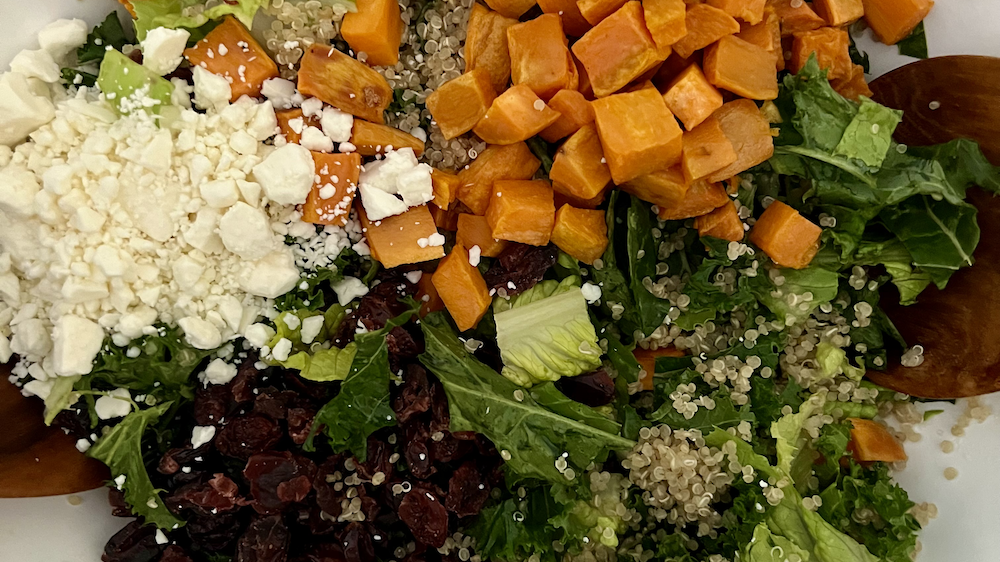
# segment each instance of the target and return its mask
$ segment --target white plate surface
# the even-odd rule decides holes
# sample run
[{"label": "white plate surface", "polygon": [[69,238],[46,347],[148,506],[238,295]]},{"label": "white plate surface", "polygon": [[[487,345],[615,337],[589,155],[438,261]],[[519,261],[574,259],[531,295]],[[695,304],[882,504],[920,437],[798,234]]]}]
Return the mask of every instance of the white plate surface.
[{"label": "white plate surface", "polygon": [[[962,438],[953,438],[949,431],[964,405],[924,404],[920,409],[943,409],[947,411],[917,429],[924,436],[920,442],[908,443],[909,465],[897,478],[915,501],[936,503],[940,516],[922,531],[923,550],[917,562],[965,561],[970,562],[994,562],[1000,559],[1000,394],[984,398],[997,414],[982,424],[973,424]],[[78,495],[84,503],[72,506],[66,497],[18,500],[0,500],[0,562],[99,562],[104,543],[125,521],[111,517],[103,489]],[[939,0],[925,23],[931,56],[966,54],[1000,56],[995,24],[1000,21],[1000,3],[996,0]],[[0,0],[0,60],[4,64],[21,48],[38,48],[34,34],[47,23],[60,17],[80,17],[95,25],[118,4],[111,0],[44,0],[40,1]],[[868,31],[859,41],[859,47],[871,54],[872,74],[878,76],[912,60],[898,55],[894,48],[872,42]],[[940,452],[940,442],[946,438],[956,443],[956,450],[948,455]],[[951,482],[942,475],[947,467],[957,468],[959,477]]]}]

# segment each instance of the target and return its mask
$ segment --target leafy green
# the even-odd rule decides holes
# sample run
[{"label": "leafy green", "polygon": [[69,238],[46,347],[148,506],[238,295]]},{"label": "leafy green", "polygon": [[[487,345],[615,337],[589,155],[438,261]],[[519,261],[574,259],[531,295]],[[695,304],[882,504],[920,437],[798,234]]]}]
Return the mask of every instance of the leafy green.
[{"label": "leafy green", "polygon": [[861,66],[866,74],[870,72],[870,58],[868,54],[859,50],[853,37],[850,37],[849,52],[850,58],[853,63]]},{"label": "leafy green", "polygon": [[79,396],[74,390],[74,387],[81,378],[80,374],[73,376],[64,376],[56,377],[53,385],[48,395],[44,400],[45,409],[44,412],[44,421],[46,425],[51,425],[54,419],[59,413],[75,403]]},{"label": "leafy green", "polygon": [[926,59],[929,57],[927,39],[923,20],[921,21],[908,36],[897,43],[898,54],[919,59]]},{"label": "leafy green", "polygon": [[[616,246],[625,242],[619,224],[619,219],[623,225],[625,221],[617,216],[622,205],[619,201],[620,194],[619,190],[612,190],[608,200],[608,208],[606,214],[607,235],[609,243],[601,259],[602,263],[600,268],[595,266],[592,271],[594,278],[594,282],[602,288],[601,311],[604,315],[613,319],[618,326],[621,333],[631,335],[639,322],[635,316],[635,306],[629,283],[624,273],[618,266],[618,258],[616,254]],[[616,315],[612,309],[613,305],[620,305],[623,309],[623,313]]]},{"label": "leafy green", "polygon": [[486,507],[465,532],[476,540],[476,552],[485,560],[501,560],[505,562],[521,562],[536,553],[545,562],[555,562],[556,556],[552,549],[553,540],[558,538],[562,534],[548,522],[560,513],[560,508],[547,487],[539,487],[531,490],[525,499],[520,501],[513,498],[509,498],[494,506]]},{"label": "leafy green", "polygon": [[657,256],[657,243],[650,234],[652,229],[651,218],[653,214],[650,205],[636,197],[630,195],[631,203],[627,213],[627,249],[629,265],[630,286],[634,300],[640,329],[647,336],[663,323],[671,307],[670,301],[653,295],[644,285],[647,279],[655,280]]},{"label": "leafy green", "polygon": [[947,143],[932,146],[920,147],[908,147],[907,154],[927,160],[937,162],[941,167],[949,183],[956,186],[964,186],[975,185],[994,193],[1000,192],[1000,167],[993,166],[985,156],[977,143],[967,139],[956,139]]},{"label": "leafy green", "polygon": [[780,287],[776,286],[770,276],[759,275],[752,284],[752,290],[757,299],[775,314],[780,321],[790,325],[806,318],[819,306],[836,298],[839,284],[839,275],[835,272],[814,265],[803,269],[780,269],[777,274],[784,279]]},{"label": "leafy green", "polygon": [[776,104],[782,112],[783,122],[779,128],[781,133],[775,143],[780,146],[799,145],[829,154],[836,149],[858,111],[858,105],[845,98],[832,89],[826,77],[827,72],[820,68],[815,55],[811,55],[805,66],[798,73],[785,75],[783,86]]},{"label": "leafy green", "polygon": [[552,168],[554,155],[556,151],[556,145],[551,144],[538,137],[532,137],[525,142],[533,154],[540,160],[542,170],[547,178]]},{"label": "leafy green", "polygon": [[871,167],[881,167],[892,144],[892,135],[902,118],[902,111],[890,109],[863,97],[860,106],[856,115],[848,126],[834,151],[834,155],[857,159]]},{"label": "leafy green", "polygon": [[110,468],[113,478],[125,477],[121,487],[124,492],[125,498],[133,513],[162,529],[171,529],[179,525],[183,525],[183,521],[174,516],[165,506],[158,490],[154,488],[144,463],[142,438],[148,426],[155,423],[170,410],[172,403],[166,402],[155,407],[144,410],[134,411],[115,425],[105,434],[87,451],[87,455],[104,463]]},{"label": "leafy green", "polygon": [[108,52],[108,47],[119,52],[129,42],[117,13],[113,11],[98,25],[88,34],[86,43],[77,49],[77,63],[82,65],[90,63],[100,64]]},{"label": "leafy green", "polygon": [[493,304],[493,313],[499,313],[531,304],[553,296],[571,292],[575,288],[579,288],[581,284],[580,277],[571,274],[560,281],[550,280],[541,281],[526,291],[512,297],[495,297]]},{"label": "leafy green", "polygon": [[811,511],[803,506],[801,497],[794,489],[785,488],[785,497],[780,504],[774,507],[767,520],[767,524],[772,533],[785,537],[798,547],[810,554],[809,560],[820,562],[878,562],[879,558],[873,555],[862,545],[848,535],[841,532],[816,512]]},{"label": "leafy green", "polygon": [[741,554],[741,561],[750,562],[783,562],[789,559],[789,555],[796,555],[801,560],[810,560],[810,554],[782,536],[772,534],[766,523],[759,523],[755,528],[751,539],[746,545]]},{"label": "leafy green", "polygon": [[[133,61],[119,51],[112,50],[106,52],[100,67],[97,83],[108,100],[117,111],[122,114],[131,112],[138,108],[158,114],[170,105],[173,85],[168,81],[147,68]],[[152,100],[152,105],[147,105],[145,100]]]},{"label": "leafy green", "polygon": [[686,311],[674,322],[683,329],[692,330],[695,326],[716,318],[719,313],[726,313],[745,307],[748,312],[755,307],[757,300],[752,291],[750,277],[738,274],[735,286],[729,287],[716,282],[717,275],[728,269],[742,269],[749,267],[754,258],[748,254],[731,261],[727,255],[728,241],[707,237],[700,240],[708,249],[708,256],[702,259],[688,279],[682,292],[691,299]]},{"label": "leafy green", "polygon": [[[292,351],[286,360],[278,361],[272,357],[266,360],[271,364],[298,370],[303,378],[317,382],[326,382],[344,380],[349,373],[352,362],[357,352],[357,344],[353,342],[347,344],[344,348],[328,347],[324,343],[334,333],[345,315],[345,308],[335,302],[323,315],[323,325],[314,340],[308,344],[303,343],[301,333],[303,322],[320,314],[308,309],[282,312],[274,320],[276,329],[275,334],[266,345],[272,349],[284,338],[292,342]],[[289,327],[290,317],[295,317],[294,329]]]},{"label": "leafy green", "polygon": [[537,403],[552,412],[568,418],[583,422],[590,426],[608,433],[617,435],[621,433],[621,425],[598,412],[593,408],[566,397],[551,381],[531,388],[530,395]]},{"label": "leafy green", "polygon": [[825,400],[819,396],[814,396],[802,403],[798,412],[785,415],[771,425],[771,436],[776,440],[777,464],[778,469],[789,475],[796,486],[803,490],[811,473],[813,463],[818,455],[809,447],[811,439],[804,429],[805,421],[822,410]]},{"label": "leafy green", "polygon": [[316,382],[327,382],[345,380],[349,375],[353,361],[358,352],[358,345],[354,342],[350,342],[342,349],[334,347],[317,350],[311,353],[302,351],[290,356],[286,361],[279,362],[282,366],[286,368],[299,370],[302,378]]},{"label": "leafy green", "polygon": [[[232,0],[225,2],[220,2],[202,10],[196,9],[207,4],[202,0],[144,0],[133,4],[135,15],[135,26],[138,39],[143,39],[148,31],[158,27],[196,29],[210,21],[231,15],[235,17],[248,28],[252,26],[254,16],[263,4],[265,0]],[[355,7],[349,11],[356,11]]]},{"label": "leafy green", "polygon": [[345,276],[356,276],[366,285],[370,286],[379,269],[379,263],[367,257],[361,256],[352,248],[344,248],[329,268],[319,268],[315,271],[305,273],[296,285],[294,289],[275,299],[275,308],[280,311],[307,310],[320,310],[328,307],[327,302],[337,302],[332,289],[332,285],[344,279]]},{"label": "leafy green", "polygon": [[[639,372],[641,368],[633,353],[634,346],[625,346],[617,335],[608,331],[604,336],[608,343],[608,347],[607,356],[618,376],[623,377],[626,382],[631,383],[638,381],[639,376]],[[647,373],[648,376],[652,377],[654,373]]]},{"label": "leafy green", "polygon": [[676,410],[671,402],[666,402],[658,409],[648,416],[649,420],[668,425],[675,429],[697,429],[706,433],[717,427],[723,429],[735,426],[744,421],[755,423],[756,419],[749,404],[737,406],[733,403],[728,390],[718,390],[706,395],[715,401],[715,407],[710,410],[701,406],[691,418],[687,418]]},{"label": "leafy green", "polygon": [[900,304],[907,305],[916,302],[917,297],[931,282],[931,278],[928,273],[913,267],[913,259],[906,247],[897,237],[884,241],[868,241],[862,240],[857,249],[855,256],[855,264],[865,266],[882,265],[891,277],[893,284],[898,288]]},{"label": "leafy green", "polygon": [[859,368],[851,365],[845,350],[824,341],[816,345],[816,362],[822,375],[828,378],[832,378],[838,375],[842,374],[859,383],[865,372],[863,368]]}]

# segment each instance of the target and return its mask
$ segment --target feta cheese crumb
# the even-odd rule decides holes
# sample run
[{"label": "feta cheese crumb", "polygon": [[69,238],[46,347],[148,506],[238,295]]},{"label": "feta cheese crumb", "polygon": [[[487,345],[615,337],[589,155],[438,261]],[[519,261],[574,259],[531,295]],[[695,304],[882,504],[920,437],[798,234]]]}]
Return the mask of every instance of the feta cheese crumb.
[{"label": "feta cheese crumb", "polygon": [[236,366],[225,362],[222,358],[217,358],[210,362],[203,372],[199,376],[199,380],[206,386],[210,384],[215,385],[226,384],[232,380],[237,375],[238,371]]},{"label": "feta cheese crumb", "polygon": [[438,247],[443,246],[445,242],[445,237],[441,234],[436,232],[430,235],[427,239],[428,246],[433,247]]},{"label": "feta cheese crumb", "polygon": [[86,439],[78,439],[75,445],[77,450],[82,453],[86,453],[92,445],[90,441]]},{"label": "feta cheese crumb", "polygon": [[581,288],[583,295],[588,303],[592,304],[600,300],[602,293],[600,286],[589,282],[586,282]]},{"label": "feta cheese crumb", "polygon": [[194,66],[193,73],[195,100],[195,105],[201,109],[215,108],[220,109],[229,103],[232,93],[230,84],[224,77],[217,75],[199,66]]},{"label": "feta cheese crumb", "polygon": [[[156,544],[161,545],[166,545],[169,541],[165,534],[161,531],[163,530],[157,529],[155,536],[155,540]],[[212,429],[214,430],[214,426]]]},{"label": "feta cheese crumb", "polygon": [[120,388],[112,391],[108,394],[97,399],[95,403],[94,409],[99,419],[106,420],[123,417],[131,413],[132,408],[131,397],[128,389]]},{"label": "feta cheese crumb", "polygon": [[302,322],[300,334],[302,343],[307,345],[312,343],[319,334],[324,325],[324,317],[320,315],[305,318]]},{"label": "feta cheese crumb", "polygon": [[286,361],[292,348],[292,342],[286,338],[281,338],[275,345],[271,352],[273,358],[278,361]]},{"label": "feta cheese crumb", "polygon": [[273,250],[276,244],[269,220],[264,211],[254,208],[244,202],[236,202],[222,217],[219,222],[219,231],[222,242],[226,249],[243,258],[250,260],[263,258]]},{"label": "feta cheese crumb", "polygon": [[186,341],[196,349],[209,350],[219,347],[222,343],[222,336],[218,328],[210,322],[201,318],[190,316],[181,319],[177,321],[178,326],[184,331]]},{"label": "feta cheese crumb", "polygon": [[245,336],[248,342],[255,348],[259,349],[261,348],[276,335],[276,332],[270,327],[265,324],[256,323],[249,326],[245,332]]},{"label": "feta cheese crumb", "polygon": [[22,50],[11,60],[10,65],[11,71],[21,74],[29,78],[36,78],[44,82],[51,84],[57,83],[61,78],[59,66],[54,60],[49,52],[43,49],[36,50]]},{"label": "feta cheese crumb", "polygon": [[404,213],[408,208],[405,203],[394,195],[365,183],[361,183],[358,187],[362,202],[364,208],[369,220],[375,221]]},{"label": "feta cheese crumb", "polygon": [[474,245],[468,250],[469,256],[469,262],[472,267],[478,267],[481,260],[481,249],[478,245]]},{"label": "feta cheese crumb", "polygon": [[143,58],[142,65],[159,75],[163,76],[171,73],[179,66],[183,59],[183,55],[190,33],[184,29],[173,29],[158,27],[147,32],[146,36],[140,43]]},{"label": "feta cheese crumb", "polygon": [[211,441],[214,437],[216,433],[216,426],[194,426],[192,433],[191,444],[193,449],[197,449]]},{"label": "feta cheese crumb", "polygon": [[324,107],[322,111],[322,116],[320,122],[324,133],[335,142],[342,143],[350,141],[352,133],[354,119],[352,115],[332,107]]},{"label": "feta cheese crumb", "polygon": [[278,78],[271,78],[263,82],[262,89],[262,93],[273,105],[276,109],[289,109],[298,104],[302,103],[301,96],[297,94],[295,84],[289,80]]},{"label": "feta cheese crumb", "polygon": [[52,356],[52,364],[56,375],[62,376],[83,375],[90,372],[94,361],[103,343],[104,337],[104,331],[99,325],[92,321],[75,315],[65,315],[60,318],[56,324],[54,331],[54,342]]},{"label": "feta cheese crumb", "polygon": [[304,203],[313,184],[315,173],[315,166],[311,155],[308,149],[298,144],[287,144],[270,153],[261,163],[253,167],[253,174],[256,180],[261,186],[266,196],[273,202],[288,205],[295,205]]},{"label": "feta cheese crumb", "polygon": [[359,279],[355,277],[348,276],[331,286],[337,295],[339,304],[345,306],[355,299],[365,296],[368,292],[368,287]]},{"label": "feta cheese crumb", "polygon": [[58,62],[71,52],[87,42],[88,27],[86,22],[80,19],[59,19],[45,26],[38,34],[38,39],[40,47],[45,50]]},{"label": "feta cheese crumb", "polygon": [[304,147],[312,151],[321,152],[333,152],[334,148],[334,142],[318,128],[314,126],[307,126],[302,132],[299,144]]},{"label": "feta cheese crumb", "polygon": [[317,98],[311,97],[304,99],[301,103],[301,107],[304,118],[320,117],[323,110],[323,102]]},{"label": "feta cheese crumb", "polygon": [[7,72],[0,74],[0,114],[3,118],[0,122],[0,145],[14,146],[22,141],[31,133],[43,125],[53,120],[55,116],[55,107],[47,96],[41,95],[32,88],[26,76],[17,72]]},{"label": "feta cheese crumb", "polygon": [[423,276],[423,272],[419,270],[407,272],[404,275],[411,284],[417,284]]}]

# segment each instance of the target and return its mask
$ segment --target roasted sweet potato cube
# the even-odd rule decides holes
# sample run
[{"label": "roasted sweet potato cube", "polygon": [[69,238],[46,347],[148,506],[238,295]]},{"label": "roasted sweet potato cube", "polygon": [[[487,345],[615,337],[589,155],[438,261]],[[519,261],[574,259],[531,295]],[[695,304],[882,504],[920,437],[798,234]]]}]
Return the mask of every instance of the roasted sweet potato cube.
[{"label": "roasted sweet potato cube", "polygon": [[856,418],[847,419],[853,426],[850,432],[851,438],[848,449],[856,461],[865,462],[897,462],[904,461],[908,458],[902,445],[884,425],[872,420]]},{"label": "roasted sweet potato cube", "polygon": [[582,199],[568,195],[557,190],[554,190],[554,202],[557,209],[566,204],[579,208],[586,209],[596,209],[603,203],[606,195],[611,187],[610,183],[609,185],[597,195],[590,199]]},{"label": "roasted sweet potato cube", "polygon": [[477,2],[473,4],[470,13],[465,45],[466,73],[482,67],[489,73],[494,92],[501,92],[505,90],[510,79],[511,65],[507,37],[507,29],[518,22],[516,18],[509,18],[491,10]]},{"label": "roasted sweet potato cube", "polygon": [[814,11],[826,21],[829,26],[836,27],[842,27],[850,24],[864,16],[864,6],[862,0],[814,0],[812,4]]},{"label": "roasted sweet potato cube", "polygon": [[698,179],[732,164],[738,158],[732,144],[725,135],[717,118],[710,117],[690,131],[684,134],[683,141],[682,168],[687,178],[691,181]]},{"label": "roasted sweet potato cube", "polygon": [[473,129],[474,133],[487,143],[505,145],[524,141],[534,136],[552,124],[560,117],[560,113],[552,109],[527,86],[522,84],[510,88],[496,98],[486,113]]},{"label": "roasted sweet potato cube", "polygon": [[745,235],[744,224],[738,214],[735,203],[730,202],[719,207],[708,214],[697,217],[694,224],[701,237],[707,236],[734,242],[741,242]]},{"label": "roasted sweet potato cube", "polygon": [[717,87],[746,98],[760,100],[772,100],[777,98],[778,92],[777,74],[772,53],[734,36],[726,36],[705,50],[704,70],[707,80]]},{"label": "roasted sweet potato cube", "polygon": [[576,0],[538,0],[538,4],[544,13],[551,14],[557,14],[562,18],[562,22],[566,35],[573,37],[579,37],[586,33],[592,26],[583,16],[577,4]]},{"label": "roasted sweet potato cube", "polygon": [[302,208],[302,220],[312,224],[335,225],[344,226],[349,218],[352,203],[356,194],[361,164],[361,155],[357,153],[344,154],[312,152],[316,175],[316,180]]},{"label": "roasted sweet potato cube", "polygon": [[493,194],[486,216],[492,231],[493,238],[537,246],[548,245],[554,223],[555,213],[553,191],[548,182],[543,180],[526,181],[516,180],[499,180],[494,183]]},{"label": "roasted sweet potato cube", "polygon": [[638,347],[632,352],[642,369],[639,380],[642,390],[651,392],[654,388],[654,376],[656,369],[655,364],[658,357],[667,357],[680,358],[685,356],[685,353],[671,345],[655,349],[645,349]]},{"label": "roasted sweet potato cube", "polygon": [[625,4],[627,0],[578,0],[577,4],[580,11],[585,20],[592,26],[596,25],[618,10]]},{"label": "roasted sweet potato cube", "polygon": [[469,214],[458,214],[458,228],[456,236],[456,244],[470,249],[475,246],[479,247],[480,255],[486,257],[496,257],[506,249],[510,242],[493,238],[492,230],[486,217]]},{"label": "roasted sweet potato cube", "polygon": [[723,181],[769,159],[774,151],[773,138],[770,132],[770,123],[751,100],[735,100],[726,104],[712,115],[718,119],[724,132],[736,151],[737,159],[734,163],[708,176],[708,180],[714,182]]},{"label": "roasted sweet potato cube", "polygon": [[661,54],[670,52],[673,45],[687,34],[686,19],[686,5],[684,0],[646,0],[642,3],[645,23],[655,43]]},{"label": "roasted sweet potato cube", "polygon": [[576,208],[569,205],[563,205],[556,213],[554,226],[551,237],[552,242],[564,252],[582,262],[590,264],[602,256],[608,244],[606,219],[604,211]]},{"label": "roasted sweet potato cube", "polygon": [[584,125],[594,121],[594,111],[590,103],[580,91],[567,89],[558,91],[548,102],[549,107],[561,114],[558,120],[539,134],[543,139],[551,143],[568,136],[574,133]]},{"label": "roasted sweet potato cube", "polygon": [[703,179],[691,183],[683,198],[679,201],[672,205],[660,206],[658,214],[659,218],[665,220],[678,220],[692,218],[704,215],[731,201],[724,187],[721,183],[710,182]]},{"label": "roasted sweet potato cube", "polygon": [[505,17],[516,19],[520,17],[537,3],[536,0],[489,0],[486,2],[489,7]]},{"label": "roasted sweet potato cube", "polygon": [[590,83],[596,96],[603,97],[618,91],[662,60],[655,43],[644,23],[642,5],[636,1],[630,1],[599,23],[574,44],[572,51],[585,68]]},{"label": "roasted sweet potato cube", "polygon": [[766,0],[708,0],[707,3],[712,6],[720,9],[735,18],[751,24],[759,23],[763,19]]},{"label": "roasted sweet potato cube", "polygon": [[383,112],[393,100],[393,91],[384,77],[364,64],[332,47],[315,43],[307,49],[300,62],[300,69],[298,73],[298,89],[305,96],[315,97],[336,108],[365,120],[382,124],[384,120]]},{"label": "roasted sweet potato cube", "polygon": [[252,36],[245,26],[233,16],[227,16],[199,42],[184,51],[184,57],[194,66],[200,66],[213,73],[227,78],[231,88],[231,101],[235,101],[242,96],[259,97],[264,80],[279,76],[277,66],[267,52]]},{"label": "roasted sweet potato cube", "polygon": [[488,69],[480,67],[466,73],[443,84],[426,98],[426,106],[446,139],[452,139],[470,131],[486,113],[496,98]]},{"label": "roasted sweet potato cube", "polygon": [[434,196],[433,202],[441,209],[448,210],[452,204],[456,199],[461,181],[456,173],[448,171],[440,170],[436,168],[432,170],[432,184]]},{"label": "roasted sweet potato cube", "polygon": [[405,264],[418,263],[444,257],[443,247],[426,244],[427,239],[438,233],[433,218],[427,205],[414,207],[401,214],[384,218],[379,221],[370,221],[365,213],[364,206],[360,204],[356,206],[361,224],[373,257],[387,269]]},{"label": "roasted sweet potato cube", "polygon": [[423,273],[417,283],[417,292],[416,299],[422,303],[419,313],[422,318],[430,313],[439,311],[445,308],[444,303],[441,299],[433,283],[433,275],[429,273]]},{"label": "roasted sweet potato cube", "polygon": [[673,45],[673,51],[683,58],[689,57],[696,51],[704,48],[714,43],[723,37],[737,33],[740,29],[739,24],[733,17],[721,10],[706,4],[695,4],[688,7],[686,15],[686,24],[687,34]]},{"label": "roasted sweet potato cube", "polygon": [[666,92],[674,79],[690,66],[694,64],[701,66],[702,62],[702,51],[698,51],[689,58],[682,58],[677,53],[673,53],[658,67],[655,75],[653,76],[652,81],[657,89],[662,92]]},{"label": "roasted sweet potato cube", "polygon": [[461,246],[457,245],[439,264],[432,278],[433,284],[445,306],[455,322],[459,331],[465,331],[475,327],[485,314],[492,301],[485,282],[479,270],[470,263],[468,250]]},{"label": "roasted sweet potato cube", "polygon": [[669,167],[679,161],[682,149],[682,131],[663,99],[656,90],[643,89],[635,92],[614,95],[594,101],[595,121],[604,151],[605,157],[615,183],[620,184],[640,176]]},{"label": "roasted sweet potato cube", "polygon": [[661,208],[676,206],[683,200],[690,188],[690,184],[685,177],[679,165],[638,177],[621,185],[621,189],[643,200],[651,203]]},{"label": "roasted sweet potato cube", "polygon": [[355,53],[367,55],[363,62],[373,66],[392,66],[398,63],[403,26],[399,4],[394,0],[357,0],[356,5],[357,11],[348,13],[342,18],[341,35]]},{"label": "roasted sweet potato cube", "polygon": [[755,25],[741,24],[741,30],[736,37],[762,48],[774,56],[777,70],[785,70],[785,61],[781,41],[781,34],[780,21],[776,13],[772,10],[768,9],[765,13],[763,20]]},{"label": "roasted sweet potato cube", "polygon": [[669,85],[663,97],[668,107],[677,118],[681,120],[687,130],[691,130],[697,126],[723,105],[723,98],[721,93],[709,82],[700,68],[697,64],[692,64],[679,74]]},{"label": "roasted sweet potato cube", "polygon": [[803,217],[793,208],[780,201],[773,201],[750,229],[750,241],[761,249],[777,266],[798,269],[802,269],[808,266],[819,249],[822,229]]},{"label": "roasted sweet potato cube", "polygon": [[767,0],[767,6],[773,9],[779,18],[782,36],[788,36],[801,32],[817,29],[826,25],[825,20],[816,13],[808,3],[795,0]]},{"label": "roasted sweet potato cube", "polygon": [[559,14],[544,14],[537,18],[511,26],[507,30],[508,45],[511,61],[511,80],[514,85],[522,84],[528,86],[537,95],[544,100],[548,100],[559,90],[570,87],[571,81],[577,80],[575,65],[571,59],[566,38]]},{"label": "roasted sweet potato cube", "polygon": [[795,34],[788,68],[794,73],[799,72],[805,65],[811,55],[815,54],[820,67],[828,70],[828,78],[832,80],[849,78],[854,66],[849,53],[850,40],[847,30],[829,27]]},{"label": "roasted sweet potato cube", "polygon": [[863,67],[859,65],[853,65],[850,75],[846,78],[831,81],[831,86],[844,97],[857,101],[861,96],[872,97],[873,94],[866,81]]},{"label": "roasted sweet potato cube", "polygon": [[576,65],[579,78],[579,82],[577,90],[582,93],[587,100],[593,100],[595,97],[592,84],[591,83],[588,75],[584,66],[571,50],[571,54]]},{"label": "roasted sweet potato cube", "polygon": [[611,180],[611,174],[605,159],[601,142],[595,125],[587,124],[574,134],[557,150],[549,175],[555,191],[583,200],[588,200],[600,195]]},{"label": "roasted sweet potato cube", "polygon": [[391,150],[398,150],[404,148],[411,148],[418,157],[422,155],[424,150],[424,142],[410,134],[396,128],[385,125],[371,123],[360,119],[355,119],[352,130],[351,143],[355,145],[357,152],[365,156],[373,156],[377,154],[383,154]]},{"label": "roasted sweet potato cube", "polygon": [[933,0],[863,0],[865,18],[878,40],[889,45],[893,45],[910,35],[913,30],[927,15],[934,4]]},{"label": "roasted sweet potato cube", "polygon": [[300,108],[294,108],[290,109],[276,111],[275,113],[280,133],[284,135],[287,142],[292,143],[299,143],[301,139],[301,134],[306,126],[311,126],[320,127],[320,121],[314,117],[305,118]]},{"label": "roasted sweet potato cube", "polygon": [[457,221],[459,213],[455,205],[447,210],[442,209],[432,202],[427,205],[433,218],[435,226],[440,230],[450,231],[452,232],[457,230]]},{"label": "roasted sweet potato cube", "polygon": [[473,214],[484,215],[487,210],[493,190],[493,183],[497,180],[527,180],[532,178],[541,165],[540,161],[536,158],[524,142],[507,145],[490,145],[464,169],[459,171],[460,185],[457,198],[467,206]]}]

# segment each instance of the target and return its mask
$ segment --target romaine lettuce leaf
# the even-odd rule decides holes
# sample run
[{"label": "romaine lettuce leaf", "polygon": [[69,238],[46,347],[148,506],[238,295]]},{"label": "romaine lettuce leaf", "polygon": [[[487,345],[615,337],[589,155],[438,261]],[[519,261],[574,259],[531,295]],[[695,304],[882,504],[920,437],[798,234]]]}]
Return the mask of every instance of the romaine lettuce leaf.
[{"label": "romaine lettuce leaf", "polygon": [[135,13],[135,25],[137,38],[142,41],[148,31],[158,27],[196,29],[208,22],[229,15],[236,17],[248,28],[252,26],[254,16],[266,0],[229,0],[216,3],[212,6],[199,11],[198,8],[207,5],[206,0],[142,0],[131,2]]},{"label": "romaine lettuce leaf", "polygon": [[[323,315],[323,325],[318,335],[308,344],[303,343],[301,333],[303,323],[306,319],[315,317],[320,315],[308,309],[282,312],[275,320],[275,334],[267,344],[272,350],[282,338],[292,342],[292,351],[286,360],[277,360],[271,357],[266,360],[270,364],[298,370],[303,378],[317,382],[327,382],[343,380],[347,377],[358,348],[355,342],[348,343],[344,348],[326,347],[324,343],[336,330],[345,315],[345,308],[335,302]],[[294,329],[289,327],[289,321],[293,318],[297,321],[292,322]]]},{"label": "romaine lettuce leaf", "polygon": [[876,168],[881,166],[890,148],[893,144],[892,135],[902,118],[902,111],[890,109],[863,97],[858,112],[846,129],[840,141],[834,150],[835,155],[859,160],[869,167]]},{"label": "romaine lettuce leaf", "polygon": [[810,446],[811,439],[804,429],[804,425],[807,419],[822,411],[825,403],[825,397],[818,395],[814,395],[800,405],[798,412],[785,415],[776,421],[772,423],[770,432],[776,443],[778,469],[792,478],[793,484],[801,489],[805,488],[812,469],[812,465],[818,456]]},{"label": "romaine lettuce leaf", "polygon": [[560,281],[550,280],[541,281],[529,289],[512,297],[495,297],[492,307],[495,314],[531,304],[547,298],[569,292],[581,286],[581,279],[571,274]]},{"label": "romaine lettuce leaf", "polygon": [[[818,307],[835,299],[838,293],[839,279],[838,273],[814,265],[803,269],[779,269],[778,274],[785,279],[780,287],[775,286],[769,275],[758,275],[751,284],[755,297],[776,315],[778,319],[787,325],[791,325],[805,319]],[[789,299],[795,296],[795,305],[791,304]]]},{"label": "romaine lettuce leaf", "polygon": [[100,67],[97,83],[106,98],[121,115],[140,109],[156,114],[171,106],[171,97],[174,87],[170,82],[116,50],[109,50],[105,55]]}]

